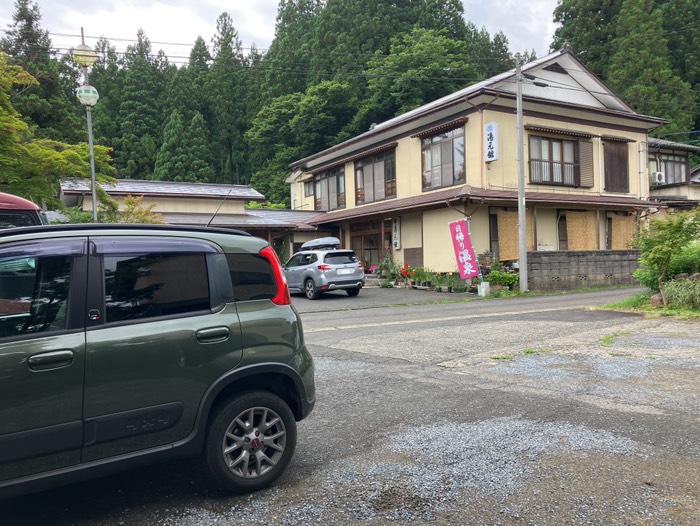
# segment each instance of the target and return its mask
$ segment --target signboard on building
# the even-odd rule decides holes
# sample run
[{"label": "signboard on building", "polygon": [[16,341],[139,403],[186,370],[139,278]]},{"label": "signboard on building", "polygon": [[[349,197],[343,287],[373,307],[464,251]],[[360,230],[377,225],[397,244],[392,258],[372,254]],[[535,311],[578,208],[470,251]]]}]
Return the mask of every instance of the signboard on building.
[{"label": "signboard on building", "polygon": [[464,219],[456,222],[450,223],[450,229],[455,255],[457,261],[461,279],[473,278],[480,275],[478,263],[470,237],[467,221]]},{"label": "signboard on building", "polygon": [[484,137],[485,143],[485,162],[489,163],[498,159],[499,152],[498,151],[498,126],[496,122],[485,123]]},{"label": "signboard on building", "polygon": [[401,216],[394,216],[392,222],[392,236],[393,250],[401,250]]}]

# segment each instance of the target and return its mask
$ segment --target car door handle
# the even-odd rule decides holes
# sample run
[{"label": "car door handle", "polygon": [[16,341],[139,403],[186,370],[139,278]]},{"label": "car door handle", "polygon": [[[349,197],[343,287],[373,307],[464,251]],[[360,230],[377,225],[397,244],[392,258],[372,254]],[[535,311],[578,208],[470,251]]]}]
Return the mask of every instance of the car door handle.
[{"label": "car door handle", "polygon": [[226,340],[229,337],[230,331],[228,327],[214,327],[199,330],[196,334],[197,340],[202,343],[212,343]]},{"label": "car door handle", "polygon": [[38,354],[29,357],[27,362],[30,369],[35,371],[52,369],[70,366],[73,363],[74,355],[73,351],[67,350],[62,350],[60,351],[55,351]]}]

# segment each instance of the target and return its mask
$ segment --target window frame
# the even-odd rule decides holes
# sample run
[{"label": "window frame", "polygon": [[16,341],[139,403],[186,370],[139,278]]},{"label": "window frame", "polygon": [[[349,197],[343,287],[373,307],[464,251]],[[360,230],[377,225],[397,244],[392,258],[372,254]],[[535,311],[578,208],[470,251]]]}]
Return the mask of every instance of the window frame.
[{"label": "window frame", "polygon": [[[659,153],[657,156],[657,166],[659,171],[665,174],[665,181],[664,185],[685,184],[689,182],[689,174],[690,170],[688,156],[674,153]],[[680,173],[676,174],[678,170]]]},{"label": "window frame", "polygon": [[345,208],[346,204],[345,185],[345,176],[344,165],[314,176],[312,183],[313,187],[312,195],[314,196],[314,210],[323,211],[330,211]]},{"label": "window frame", "polygon": [[396,151],[392,149],[356,161],[354,166],[355,180],[355,201],[357,205],[372,203],[396,198]]},{"label": "window frame", "polygon": [[[528,135],[528,151],[529,183],[535,185],[541,185],[577,188],[581,186],[580,140],[564,137],[557,137],[533,134]],[[546,159],[543,155],[543,142],[547,143]],[[570,148],[570,156],[566,154],[568,147]]]},{"label": "window frame", "polygon": [[[422,191],[428,191],[465,184],[466,180],[466,143],[464,125],[460,125],[426,137],[421,137],[421,173]],[[457,143],[461,143],[461,163],[455,160],[459,151]],[[451,171],[451,177],[445,173]],[[449,183],[444,183],[447,176]],[[425,165],[430,165],[429,169]]]}]

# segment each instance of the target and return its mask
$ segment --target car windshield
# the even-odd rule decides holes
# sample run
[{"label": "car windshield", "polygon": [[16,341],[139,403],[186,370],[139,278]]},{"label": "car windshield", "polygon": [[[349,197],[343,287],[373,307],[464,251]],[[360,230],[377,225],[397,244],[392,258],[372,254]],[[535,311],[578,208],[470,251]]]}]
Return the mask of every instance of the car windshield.
[{"label": "car windshield", "polygon": [[334,252],[326,254],[324,259],[326,264],[333,264],[338,265],[343,264],[354,263],[359,260],[353,252]]}]

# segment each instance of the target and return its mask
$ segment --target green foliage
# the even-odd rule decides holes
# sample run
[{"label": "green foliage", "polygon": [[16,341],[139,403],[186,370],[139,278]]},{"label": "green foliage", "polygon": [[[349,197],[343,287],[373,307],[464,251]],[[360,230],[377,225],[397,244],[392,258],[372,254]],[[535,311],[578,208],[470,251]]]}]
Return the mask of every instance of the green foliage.
[{"label": "green foliage", "polygon": [[700,311],[700,280],[671,280],[664,285],[665,295],[668,307],[678,309],[688,309]]},{"label": "green foliage", "polygon": [[612,89],[622,98],[632,105],[638,113],[657,116],[669,120],[670,124],[652,131],[652,135],[662,135],[666,133],[691,130],[695,116],[687,108],[696,106],[696,96],[692,93],[690,84],[684,82],[678,74],[672,71],[667,42],[663,35],[663,15],[660,9],[654,8],[652,0],[623,0],[616,26],[616,37],[612,44],[614,52],[607,67],[607,80]]},{"label": "green foliage", "polygon": [[4,37],[0,41],[0,48],[10,56],[13,63],[21,67],[36,79],[38,83],[15,85],[12,95],[12,102],[15,109],[30,127],[35,137],[71,142],[79,140],[85,133],[84,113],[72,91],[79,74],[72,67],[70,59],[61,62],[51,56],[52,46],[48,31],[40,28],[41,15],[37,4],[28,0],[16,0],[13,15],[13,22],[4,33]]},{"label": "green foliage", "polygon": [[[700,271],[700,243],[694,243],[672,254],[666,278],[667,281],[676,275],[683,273],[693,274]],[[634,278],[643,286],[658,292],[659,288],[659,272],[658,268],[647,266],[643,264],[633,273]]]},{"label": "green foliage", "polygon": [[356,123],[356,127],[365,126],[370,117],[376,122],[390,118],[453,92],[479,79],[475,70],[467,56],[468,51],[466,42],[449,37],[446,31],[430,30],[417,27],[410,32],[399,34],[392,38],[389,56],[377,51],[369,62],[367,70],[368,82],[367,99],[360,109],[359,115],[360,123]]},{"label": "green foliage", "polygon": [[[700,107],[697,103],[697,95],[700,84],[700,68],[699,64],[700,36],[697,31],[687,30],[688,21],[700,18],[700,4],[695,0],[675,0],[671,2],[661,2],[654,0],[605,0],[592,2],[588,0],[560,0],[554,12],[554,22],[558,24],[551,49],[560,49],[567,43],[585,65],[609,84],[611,88],[639,113],[662,117],[671,121],[670,125],[653,131],[652,135],[696,129],[700,126]],[[680,135],[673,138],[680,141]]]},{"label": "green foliage", "polygon": [[519,284],[519,273],[512,273],[500,270],[492,270],[485,278],[490,284],[495,285],[507,286],[508,288],[512,288]]},{"label": "green foliage", "polygon": [[[640,231],[633,240],[633,246],[641,250],[640,264],[641,268],[658,276],[657,281],[657,286],[664,299],[664,306],[666,302],[664,290],[664,284],[671,276],[671,263],[672,259],[694,243],[700,240],[700,205],[691,211],[682,211],[669,214],[664,217],[651,219],[648,230]],[[641,272],[639,277],[644,277]]]}]

